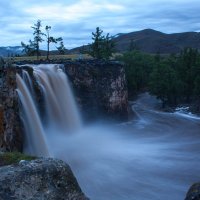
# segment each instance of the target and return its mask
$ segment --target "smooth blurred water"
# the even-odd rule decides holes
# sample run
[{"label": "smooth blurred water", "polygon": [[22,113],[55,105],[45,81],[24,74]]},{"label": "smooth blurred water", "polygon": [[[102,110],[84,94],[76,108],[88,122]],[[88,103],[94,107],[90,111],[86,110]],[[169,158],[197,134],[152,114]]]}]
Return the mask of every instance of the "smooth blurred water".
[{"label": "smooth blurred water", "polygon": [[200,118],[192,118],[188,115],[181,116],[175,113],[164,113],[156,110],[152,101],[156,103],[155,99],[146,94],[142,94],[132,107],[138,117],[129,122],[110,126],[99,124],[83,128],[80,132],[70,135],[63,133],[52,133],[49,142],[53,156],[64,160],[69,163],[82,189],[91,199],[98,200],[128,200],[132,199],[145,200],[180,200],[184,198],[189,186],[195,182],[199,181],[200,167]]},{"label": "smooth blurred water", "polygon": [[126,123],[107,125],[98,123],[86,126],[82,125],[78,113],[67,79],[62,70],[59,66],[51,65],[44,65],[33,69],[35,75],[44,95],[47,115],[46,123],[43,124],[36,105],[33,88],[27,73],[24,73],[24,77],[17,76],[18,86],[18,92],[22,105],[22,119],[25,125],[27,143],[24,143],[29,151],[37,155],[50,156],[62,159],[70,165],[84,193],[93,200],[183,200],[190,185],[200,180],[200,118],[182,113],[165,113],[158,110],[158,101],[147,93],[140,95],[137,101],[132,102],[132,108],[135,114],[134,119]]},{"label": "smooth blurred water", "polygon": [[[18,73],[16,76],[17,86],[17,90],[18,94],[21,104],[21,118],[23,122],[25,131],[24,144],[24,152],[32,155],[41,156],[51,156],[50,152],[51,148],[47,143],[48,131],[51,130],[56,130],[53,132],[59,132],[59,130],[67,132],[67,133],[77,131],[82,127],[82,123],[80,117],[67,77],[62,68],[62,65],[54,64],[43,64],[39,65],[30,65],[33,69],[34,77],[30,78],[29,72],[22,70],[22,77]],[[41,91],[40,97],[44,99],[44,103],[45,111],[44,109],[42,116],[40,116],[41,112],[38,111],[39,106],[37,100],[37,95],[34,89],[33,85],[36,84],[37,81],[37,86]]]}]

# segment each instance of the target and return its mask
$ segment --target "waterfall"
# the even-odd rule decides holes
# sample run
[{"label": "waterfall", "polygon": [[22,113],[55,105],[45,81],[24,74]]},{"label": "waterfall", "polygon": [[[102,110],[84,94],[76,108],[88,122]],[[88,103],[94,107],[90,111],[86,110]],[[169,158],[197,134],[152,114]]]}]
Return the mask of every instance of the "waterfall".
[{"label": "waterfall", "polygon": [[81,122],[77,107],[66,75],[63,70],[61,65],[53,64],[44,65],[32,65],[33,73],[38,85],[42,92],[44,100],[45,110],[40,117],[39,107],[36,100],[36,93],[33,86],[33,81],[30,77],[27,71],[23,70],[21,77],[18,73],[16,77],[17,85],[17,90],[18,94],[21,104],[21,118],[24,124],[25,132],[24,151],[30,154],[40,156],[51,156],[50,149],[48,140],[48,136],[49,132],[55,134],[59,131],[66,134],[70,133],[75,131],[81,127]]}]

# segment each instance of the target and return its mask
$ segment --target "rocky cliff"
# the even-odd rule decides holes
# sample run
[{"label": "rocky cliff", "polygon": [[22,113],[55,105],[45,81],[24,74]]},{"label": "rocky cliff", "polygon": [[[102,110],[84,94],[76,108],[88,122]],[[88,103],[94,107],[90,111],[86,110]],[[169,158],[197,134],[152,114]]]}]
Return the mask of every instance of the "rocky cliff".
[{"label": "rocky cliff", "polygon": [[84,60],[74,62],[69,62],[64,64],[65,70],[68,76],[71,81],[74,92],[83,115],[83,119],[94,119],[100,117],[112,119],[123,120],[128,118],[128,95],[124,67],[120,64],[116,62],[109,62],[97,60],[89,60],[91,61]]},{"label": "rocky cliff", "polygon": [[1,70],[0,83],[0,150],[3,151],[17,151],[17,150],[21,151],[22,149],[22,136],[21,125],[19,116],[19,112],[18,99],[16,89],[16,79],[15,81],[16,69],[14,68],[7,68],[6,70],[2,71]]},{"label": "rocky cliff", "polygon": [[[128,118],[128,96],[124,68],[122,65],[116,62],[111,62],[95,60],[83,60],[79,61],[72,61],[60,62],[63,64],[63,68],[68,76],[75,95],[75,98],[81,111],[83,118],[87,120],[95,119],[98,117],[112,119],[123,120]],[[6,68],[1,71],[0,100],[0,149],[3,151],[21,151],[23,142],[23,127],[19,117],[19,104],[16,89],[16,73],[21,73],[24,68],[30,75],[33,80],[35,89],[37,90],[36,95],[36,99],[39,105],[41,113],[43,109],[43,99],[42,94],[32,74],[32,70],[28,67],[24,66],[19,68],[14,67]]]}]

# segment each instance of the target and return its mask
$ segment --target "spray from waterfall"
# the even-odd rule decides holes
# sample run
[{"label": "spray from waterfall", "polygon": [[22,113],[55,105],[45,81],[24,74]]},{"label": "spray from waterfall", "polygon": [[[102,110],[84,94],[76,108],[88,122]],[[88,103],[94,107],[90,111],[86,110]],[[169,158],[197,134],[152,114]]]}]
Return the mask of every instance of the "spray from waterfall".
[{"label": "spray from waterfall", "polygon": [[[24,124],[25,129],[25,133],[24,150],[27,153],[40,156],[47,156],[51,155],[50,151],[51,147],[49,145],[47,138],[48,138],[49,130],[57,132],[56,130],[61,130],[59,131],[67,134],[75,131],[81,127],[81,122],[77,107],[66,75],[63,71],[61,65],[55,65],[52,64],[48,65],[43,65],[31,66],[33,69],[35,79],[42,92],[44,100],[45,110],[40,117],[39,111],[35,95],[36,95],[33,85],[33,81],[30,77],[27,71],[23,70],[22,76],[17,74],[17,90],[21,104],[22,109],[21,117]],[[41,118],[45,118],[45,123],[42,122]]]}]

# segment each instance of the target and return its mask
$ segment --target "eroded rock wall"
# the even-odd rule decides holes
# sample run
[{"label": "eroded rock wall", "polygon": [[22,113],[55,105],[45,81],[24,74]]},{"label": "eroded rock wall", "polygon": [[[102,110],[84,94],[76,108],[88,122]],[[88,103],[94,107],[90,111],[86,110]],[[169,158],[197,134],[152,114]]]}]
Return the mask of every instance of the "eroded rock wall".
[{"label": "eroded rock wall", "polygon": [[16,90],[16,68],[13,67],[9,67],[1,71],[0,84],[0,150],[3,151],[21,151],[22,149],[22,136],[21,125],[19,115],[19,109],[18,98]]},{"label": "eroded rock wall", "polygon": [[82,60],[74,63],[65,63],[65,69],[68,76],[72,83],[73,88],[78,102],[79,102],[80,108],[83,114],[83,118],[94,119],[98,117],[102,117],[111,119],[126,120],[128,119],[128,95],[125,74],[124,67],[120,64],[116,62],[104,61],[96,60],[92,61]]},{"label": "eroded rock wall", "polygon": [[[83,119],[87,121],[98,119],[96,118],[104,119],[127,120],[128,116],[128,97],[124,67],[120,64],[116,62],[93,60],[81,60],[79,61],[69,61],[61,63],[71,83],[79,109]],[[23,137],[23,126],[20,121],[18,96],[16,90],[16,73],[22,74],[22,68],[9,67],[1,71],[0,88],[0,151],[22,151]],[[36,100],[41,114],[44,113],[44,99],[40,90],[33,76],[33,70],[27,66],[22,67],[30,74],[31,79],[33,79],[33,85],[36,92]]]}]

